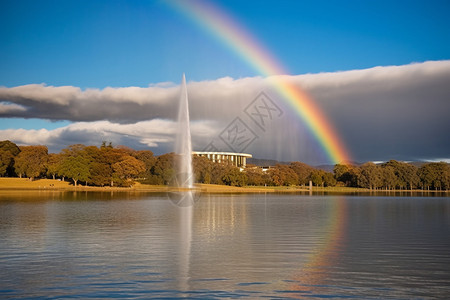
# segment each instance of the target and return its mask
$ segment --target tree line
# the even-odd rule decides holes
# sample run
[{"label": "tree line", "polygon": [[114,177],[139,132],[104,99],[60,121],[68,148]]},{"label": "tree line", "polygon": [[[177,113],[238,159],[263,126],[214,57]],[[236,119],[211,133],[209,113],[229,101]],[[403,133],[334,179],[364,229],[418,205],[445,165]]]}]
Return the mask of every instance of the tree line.
[{"label": "tree line", "polygon": [[[138,151],[124,146],[113,147],[110,143],[103,142],[100,146],[87,146],[80,144],[72,145],[64,149],[59,153],[48,153],[47,146],[18,146],[10,141],[0,141],[0,176],[15,177],[26,177],[32,180],[39,178],[51,178],[72,181],[75,186],[79,184],[94,186],[130,186],[137,181],[143,183],[157,185],[167,185],[174,179],[176,174],[175,167],[177,155],[171,153],[155,156],[151,150],[142,150]],[[293,162],[289,164],[278,164],[265,171],[254,165],[249,165],[242,171],[238,168],[230,164],[213,162],[204,157],[193,156],[193,165],[196,182],[201,183],[237,186],[306,186],[311,181],[313,185],[325,187],[332,186],[342,186],[386,190],[408,190],[412,189],[435,190],[448,190],[450,186],[450,165],[444,162],[434,163],[427,163],[419,167],[407,163],[391,160],[382,164],[376,164],[369,162],[359,166],[348,164],[336,164],[332,173],[298,162]]]}]

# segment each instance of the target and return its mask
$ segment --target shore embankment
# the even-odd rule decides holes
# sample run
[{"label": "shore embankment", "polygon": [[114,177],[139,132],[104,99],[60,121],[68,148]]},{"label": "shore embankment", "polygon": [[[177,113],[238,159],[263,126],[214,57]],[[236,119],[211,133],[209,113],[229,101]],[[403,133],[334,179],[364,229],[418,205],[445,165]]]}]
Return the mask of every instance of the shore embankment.
[{"label": "shore embankment", "polygon": [[[223,185],[209,184],[196,184],[194,189],[207,193],[305,193],[312,192],[316,194],[328,193],[339,194],[380,194],[387,195],[397,193],[441,194],[448,195],[449,191],[419,190],[373,190],[361,188],[343,187],[313,187],[311,192],[307,187],[295,186],[284,186],[278,187],[270,186],[254,186],[236,187]],[[84,191],[103,192],[116,191],[125,192],[129,191],[144,192],[152,192],[159,193],[171,190],[168,186],[162,185],[150,185],[137,183],[130,187],[99,187],[79,185],[75,186],[71,183],[66,181],[49,179],[40,179],[32,181],[26,178],[5,178],[0,178],[0,191],[30,191],[37,190],[42,191],[46,190],[51,191]]]}]

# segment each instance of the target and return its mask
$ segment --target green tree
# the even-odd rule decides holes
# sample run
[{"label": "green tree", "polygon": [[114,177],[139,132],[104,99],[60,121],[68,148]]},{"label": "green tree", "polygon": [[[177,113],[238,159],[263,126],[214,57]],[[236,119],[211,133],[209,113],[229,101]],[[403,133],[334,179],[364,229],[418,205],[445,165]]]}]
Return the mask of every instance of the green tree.
[{"label": "green tree", "polygon": [[443,162],[437,163],[428,163],[419,168],[418,173],[423,188],[428,189],[432,188],[437,190],[442,189],[448,190],[450,187],[450,164]]},{"label": "green tree", "polygon": [[371,162],[367,162],[360,167],[360,174],[358,177],[358,184],[359,186],[364,188],[375,189],[381,186],[382,184],[382,175],[380,167],[379,167],[375,164]]},{"label": "green tree", "polygon": [[78,181],[82,181],[87,182],[90,177],[90,166],[91,158],[86,150],[86,146],[79,144],[75,144],[77,145],[72,145],[67,148],[62,150],[61,155],[62,157],[61,162],[61,166],[60,170],[61,174],[70,178],[73,180],[75,186],[77,186]]},{"label": "green tree", "polygon": [[397,178],[397,187],[401,189],[412,189],[418,186],[420,180],[417,174],[417,168],[409,163],[399,162],[395,160],[391,160],[383,165],[385,167],[389,166],[392,167]]},{"label": "green tree", "polygon": [[153,181],[155,184],[169,184],[175,177],[176,172],[174,168],[175,158],[175,153],[168,153],[158,156],[155,164],[151,171],[154,176]]},{"label": "green tree", "polygon": [[226,185],[235,186],[242,186],[246,185],[247,179],[247,175],[243,172],[240,171],[240,169],[234,166],[229,166],[226,172],[223,176],[222,180]]},{"label": "green tree", "polygon": [[315,186],[324,186],[324,175],[325,171],[316,169],[314,169],[311,174],[310,177],[310,179]]},{"label": "green tree", "polygon": [[324,183],[325,186],[330,187],[336,186],[337,182],[334,176],[331,172],[324,172],[322,175]]},{"label": "green tree", "polygon": [[48,155],[47,174],[48,176],[52,176],[53,179],[55,179],[61,167],[61,155],[59,154],[51,153]]},{"label": "green tree", "polygon": [[214,167],[214,163],[205,157],[194,155],[193,158],[193,168],[196,182],[200,183],[204,183],[208,184],[211,183],[212,177],[212,170]]},{"label": "green tree", "polygon": [[359,168],[355,166],[346,164],[336,164],[333,171],[336,179],[338,182],[342,182],[345,186],[352,187],[357,187],[358,185]]},{"label": "green tree", "polygon": [[34,180],[35,177],[38,177],[46,172],[47,165],[48,159],[48,148],[45,146],[24,146],[20,148],[21,152],[16,157],[14,166],[17,173],[21,177],[24,175],[28,177],[30,180]]},{"label": "green tree", "polygon": [[382,169],[382,186],[383,186],[388,190],[394,189],[397,184],[397,176],[395,175],[395,171],[393,167],[389,166],[382,166],[381,171]]},{"label": "green tree", "polygon": [[15,144],[8,140],[4,140],[6,141],[0,141],[0,176],[14,176],[14,160],[16,156],[20,153],[20,151],[19,147]]}]

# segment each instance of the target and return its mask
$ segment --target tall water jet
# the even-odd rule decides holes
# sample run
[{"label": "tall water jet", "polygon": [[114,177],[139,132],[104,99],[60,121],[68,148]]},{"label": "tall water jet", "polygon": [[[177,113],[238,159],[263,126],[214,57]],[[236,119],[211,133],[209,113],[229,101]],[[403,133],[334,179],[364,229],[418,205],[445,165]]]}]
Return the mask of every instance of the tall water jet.
[{"label": "tall water jet", "polygon": [[175,144],[175,153],[179,156],[179,160],[177,162],[177,178],[178,186],[182,188],[186,188],[190,189],[193,188],[193,181],[192,154],[192,149],[190,127],[189,109],[188,102],[188,98],[185,75],[183,72],[179,105],[177,134]]}]

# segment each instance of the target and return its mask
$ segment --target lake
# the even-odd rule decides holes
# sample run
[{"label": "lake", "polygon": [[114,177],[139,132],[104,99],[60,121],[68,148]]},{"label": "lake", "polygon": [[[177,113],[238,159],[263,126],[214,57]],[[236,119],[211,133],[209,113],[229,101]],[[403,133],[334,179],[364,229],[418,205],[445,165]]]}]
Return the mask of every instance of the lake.
[{"label": "lake", "polygon": [[88,299],[109,298],[146,299],[198,298],[203,299],[236,298],[375,298],[379,299],[446,298],[450,296],[450,197],[327,195],[270,194],[201,195],[193,207],[181,208],[174,205],[165,194],[132,193],[54,192],[0,192],[0,298],[28,299],[32,298],[51,299],[77,298]]}]

